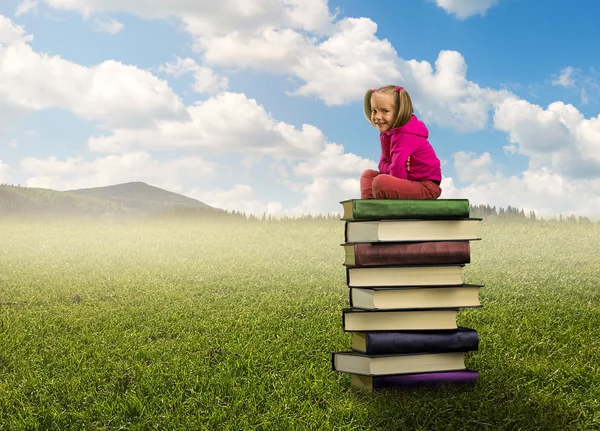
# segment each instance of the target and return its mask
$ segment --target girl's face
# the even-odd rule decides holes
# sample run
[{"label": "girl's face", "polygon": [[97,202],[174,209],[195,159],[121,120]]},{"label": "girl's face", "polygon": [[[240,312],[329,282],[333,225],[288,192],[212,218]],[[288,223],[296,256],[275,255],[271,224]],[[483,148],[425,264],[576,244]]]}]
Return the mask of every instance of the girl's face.
[{"label": "girl's face", "polygon": [[377,129],[381,132],[391,129],[398,114],[398,108],[396,105],[396,98],[389,94],[376,92],[371,95],[371,119]]}]

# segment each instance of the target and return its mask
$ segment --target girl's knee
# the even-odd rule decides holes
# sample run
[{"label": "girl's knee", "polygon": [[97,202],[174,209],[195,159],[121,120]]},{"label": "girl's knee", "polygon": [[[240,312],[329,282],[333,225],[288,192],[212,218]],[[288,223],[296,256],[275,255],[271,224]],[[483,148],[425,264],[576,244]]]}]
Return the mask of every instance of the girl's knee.
[{"label": "girl's knee", "polygon": [[372,185],[372,189],[373,195],[377,197],[382,189],[382,181],[384,180],[384,176],[378,176],[373,179]]},{"label": "girl's knee", "polygon": [[377,171],[372,169],[368,169],[362,172],[364,173],[361,174],[361,178],[370,178],[368,179],[376,178],[380,173]]},{"label": "girl's knee", "polygon": [[385,176],[383,175],[379,175],[373,179],[373,186],[379,188],[385,180]]}]

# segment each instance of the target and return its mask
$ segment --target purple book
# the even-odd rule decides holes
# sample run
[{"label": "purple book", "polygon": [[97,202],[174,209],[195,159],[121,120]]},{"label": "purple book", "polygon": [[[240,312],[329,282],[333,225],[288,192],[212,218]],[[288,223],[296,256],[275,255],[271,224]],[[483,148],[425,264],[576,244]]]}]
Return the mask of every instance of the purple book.
[{"label": "purple book", "polygon": [[369,390],[373,390],[391,388],[408,388],[418,386],[434,386],[442,384],[469,384],[476,383],[480,374],[476,371],[465,369],[467,370],[424,373],[407,374],[397,375],[375,376],[352,375],[352,386]]}]

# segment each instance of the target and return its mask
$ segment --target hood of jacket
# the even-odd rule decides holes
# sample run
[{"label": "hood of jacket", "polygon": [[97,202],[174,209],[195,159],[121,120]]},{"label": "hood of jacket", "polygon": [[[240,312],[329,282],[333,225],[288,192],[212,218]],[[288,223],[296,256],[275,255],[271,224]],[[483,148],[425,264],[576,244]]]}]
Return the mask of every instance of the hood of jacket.
[{"label": "hood of jacket", "polygon": [[398,133],[402,133],[416,135],[424,138],[428,138],[428,130],[425,124],[420,120],[413,114],[410,120],[403,126],[394,128],[381,133],[387,136]]}]

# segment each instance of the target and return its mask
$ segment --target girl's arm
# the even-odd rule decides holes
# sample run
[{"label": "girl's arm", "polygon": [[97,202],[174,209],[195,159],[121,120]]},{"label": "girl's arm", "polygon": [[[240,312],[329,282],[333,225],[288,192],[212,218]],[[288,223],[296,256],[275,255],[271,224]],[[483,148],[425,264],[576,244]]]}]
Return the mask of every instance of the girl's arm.
[{"label": "girl's arm", "polygon": [[396,134],[392,136],[390,148],[390,154],[391,162],[389,165],[389,174],[397,178],[404,179],[408,179],[407,164],[408,159],[415,151],[419,144],[419,140],[412,135],[400,134]]},{"label": "girl's arm", "polygon": [[390,151],[391,141],[386,140],[380,134],[381,151],[381,155],[380,160],[378,165],[378,169],[381,174],[389,174],[391,161],[390,156]]},{"label": "girl's arm", "polygon": [[389,159],[389,150],[387,153],[382,148],[382,152],[380,160],[378,165],[378,169],[381,174],[389,174],[390,172],[390,166],[391,162]]}]

